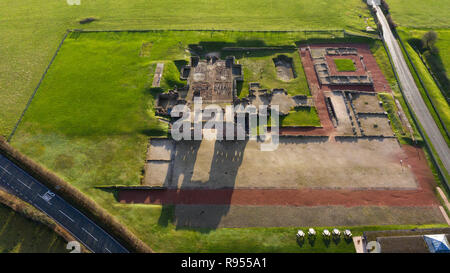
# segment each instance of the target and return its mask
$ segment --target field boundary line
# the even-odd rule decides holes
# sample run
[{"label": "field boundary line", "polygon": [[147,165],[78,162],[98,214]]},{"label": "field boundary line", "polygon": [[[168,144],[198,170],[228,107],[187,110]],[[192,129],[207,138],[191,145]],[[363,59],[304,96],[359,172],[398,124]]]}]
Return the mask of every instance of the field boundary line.
[{"label": "field boundary line", "polygon": [[[333,32],[351,35],[355,36],[359,36],[358,34],[354,34],[343,29],[335,29],[313,30],[250,30],[228,29],[116,29],[118,30],[110,29],[69,29],[68,32],[168,32],[172,31],[187,32],[193,31],[198,32],[255,32],[268,33],[272,32],[279,33],[286,33],[293,32],[302,33],[300,32],[307,33],[318,33]],[[361,34],[361,36],[366,37],[366,36]]]},{"label": "field boundary line", "polygon": [[46,75],[47,74],[50,67],[54,61],[62,46],[65,40],[68,36],[68,34],[72,31],[68,30],[67,30],[59,44],[55,52],[45,70],[33,92],[26,105],[19,119],[15,125],[11,133],[7,138],[7,142],[10,142],[16,131],[24,116],[36,94]]}]

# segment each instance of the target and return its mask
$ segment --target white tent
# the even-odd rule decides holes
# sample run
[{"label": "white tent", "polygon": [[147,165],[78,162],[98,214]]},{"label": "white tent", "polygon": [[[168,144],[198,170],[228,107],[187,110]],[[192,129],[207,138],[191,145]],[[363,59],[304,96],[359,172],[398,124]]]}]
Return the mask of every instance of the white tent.
[{"label": "white tent", "polygon": [[450,253],[450,247],[449,243],[446,238],[445,234],[437,234],[435,235],[424,235],[424,239],[431,253]]}]

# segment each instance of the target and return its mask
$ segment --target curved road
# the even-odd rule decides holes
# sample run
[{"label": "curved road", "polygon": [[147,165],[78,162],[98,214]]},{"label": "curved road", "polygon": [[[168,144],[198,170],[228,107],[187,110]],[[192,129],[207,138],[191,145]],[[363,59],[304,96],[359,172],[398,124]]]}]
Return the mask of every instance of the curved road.
[{"label": "curved road", "polygon": [[377,11],[377,16],[382,26],[383,37],[389,50],[402,87],[405,98],[411,107],[430,140],[432,145],[436,151],[446,170],[449,172],[450,168],[450,150],[447,144],[435,122],[428,109],[416,85],[413,77],[405,60],[401,49],[390,28],[386,18],[378,5],[374,5]]},{"label": "curved road", "polygon": [[129,253],[126,249],[107,233],[83,214],[57,195],[53,193],[46,187],[1,154],[0,157],[0,187],[4,188],[15,195],[39,209],[57,222],[69,232],[81,243],[94,253]]}]

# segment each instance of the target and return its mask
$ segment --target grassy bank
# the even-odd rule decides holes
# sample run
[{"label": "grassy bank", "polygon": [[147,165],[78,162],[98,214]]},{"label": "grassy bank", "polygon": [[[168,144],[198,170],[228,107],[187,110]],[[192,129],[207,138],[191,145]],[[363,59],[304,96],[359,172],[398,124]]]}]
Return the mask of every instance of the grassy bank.
[{"label": "grassy bank", "polygon": [[[406,51],[410,57],[411,61],[405,56],[411,72],[415,80],[417,86],[427,107],[441,132],[442,135],[448,144],[450,144],[450,140],[448,137],[443,124],[448,128],[450,128],[450,109],[447,102],[442,93],[416,52],[408,42],[408,38],[404,32],[398,31],[399,35],[405,46]],[[413,63],[418,72],[415,71],[411,62]],[[427,89],[429,97],[427,95],[425,88]],[[422,81],[423,85],[419,79],[419,76]],[[433,107],[432,103],[434,104],[435,108]],[[440,115],[441,121],[439,118]]]},{"label": "grassy bank", "polygon": [[28,219],[0,203],[0,253],[67,253],[66,246],[66,242],[53,231],[41,224]]}]

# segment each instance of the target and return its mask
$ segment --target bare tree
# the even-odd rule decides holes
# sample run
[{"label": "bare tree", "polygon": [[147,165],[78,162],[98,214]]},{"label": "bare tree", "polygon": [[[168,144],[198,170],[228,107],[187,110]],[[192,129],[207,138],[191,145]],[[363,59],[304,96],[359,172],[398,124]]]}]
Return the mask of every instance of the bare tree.
[{"label": "bare tree", "polygon": [[392,18],[392,17],[389,13],[386,17],[387,20],[389,25],[392,29],[394,29],[398,26],[397,25]]},{"label": "bare tree", "polygon": [[385,12],[389,12],[389,7],[388,3],[384,0],[381,0],[381,4],[382,8]]},{"label": "bare tree", "polygon": [[438,34],[434,31],[433,32],[432,30],[425,33],[422,38],[422,44],[424,48],[431,50],[436,42],[438,38]]}]

